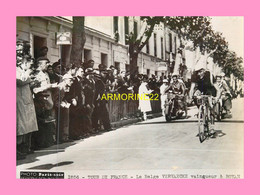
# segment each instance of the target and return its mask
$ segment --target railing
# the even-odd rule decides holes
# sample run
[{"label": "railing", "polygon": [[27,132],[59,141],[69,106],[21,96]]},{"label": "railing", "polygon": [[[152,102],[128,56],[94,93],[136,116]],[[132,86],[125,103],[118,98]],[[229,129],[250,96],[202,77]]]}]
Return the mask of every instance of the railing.
[{"label": "railing", "polygon": [[[135,118],[141,115],[140,111],[138,109],[139,101],[137,100],[109,100],[108,103],[108,108],[110,120],[110,122],[116,122],[122,120],[122,119]],[[152,110],[150,113],[160,113],[161,111],[161,104],[160,97],[158,101],[150,101]]]}]

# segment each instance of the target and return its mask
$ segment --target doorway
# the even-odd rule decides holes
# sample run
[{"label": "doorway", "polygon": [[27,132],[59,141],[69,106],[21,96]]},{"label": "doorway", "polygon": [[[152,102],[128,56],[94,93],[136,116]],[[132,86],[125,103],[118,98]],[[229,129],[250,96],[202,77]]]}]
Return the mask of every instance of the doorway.
[{"label": "doorway", "polygon": [[[36,36],[34,34],[33,39],[33,54],[35,59],[36,59],[42,55],[40,49],[45,46],[47,47],[47,39],[42,37]],[[47,57],[46,55],[45,57]]]}]

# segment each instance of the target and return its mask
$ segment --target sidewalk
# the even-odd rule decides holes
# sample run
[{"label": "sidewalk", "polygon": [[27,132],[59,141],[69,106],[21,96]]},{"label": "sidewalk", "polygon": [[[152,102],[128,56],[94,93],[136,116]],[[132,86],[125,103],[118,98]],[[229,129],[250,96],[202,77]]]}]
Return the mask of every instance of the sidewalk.
[{"label": "sidewalk", "polygon": [[[77,140],[64,143],[56,144],[53,145],[47,148],[42,148],[44,149],[37,150],[32,154],[27,155],[26,159],[17,161],[17,166],[23,166],[23,164],[29,164],[38,161],[38,159],[44,156],[49,155],[55,155],[58,153],[65,152],[65,151],[67,148],[80,143],[84,141],[86,139],[79,139],[81,140]],[[134,124],[142,121],[142,118],[140,117],[138,118],[127,119],[111,123],[111,126],[116,129],[115,130],[121,127]],[[151,119],[162,116],[162,114],[160,113],[153,113],[153,114],[146,115],[148,119]],[[101,132],[93,136],[88,137],[94,139],[95,136],[103,134],[105,132]],[[45,166],[50,166],[52,165],[48,164],[44,166],[46,167],[40,167],[43,169],[47,167]]]}]

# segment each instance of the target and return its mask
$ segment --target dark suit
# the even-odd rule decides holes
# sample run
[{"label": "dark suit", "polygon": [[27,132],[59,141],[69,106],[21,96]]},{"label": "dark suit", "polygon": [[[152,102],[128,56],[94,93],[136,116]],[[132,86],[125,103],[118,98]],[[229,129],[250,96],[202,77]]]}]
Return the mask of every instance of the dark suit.
[{"label": "dark suit", "polygon": [[73,83],[70,89],[70,91],[67,98],[74,99],[77,101],[77,105],[75,106],[72,104],[71,103],[70,110],[70,122],[69,126],[70,132],[69,131],[70,137],[70,138],[75,139],[77,139],[84,134],[84,123],[86,113],[85,108],[85,96],[83,92],[83,88],[81,82],[76,78]]},{"label": "dark suit", "polygon": [[85,95],[85,99],[86,113],[85,123],[84,127],[84,131],[87,135],[88,134],[92,133],[92,128],[93,130],[92,123],[92,115],[94,108],[95,89],[95,83],[94,79],[85,79],[83,83],[83,91]]},{"label": "dark suit", "polygon": [[96,77],[95,80],[95,88],[96,88],[94,97],[95,97],[94,105],[95,107],[92,116],[92,120],[93,128],[97,130],[99,129],[99,128],[98,122],[100,121],[102,125],[103,123],[104,130],[108,130],[112,128],[111,127],[108,110],[106,105],[107,101],[105,100],[101,100],[103,94],[105,94],[105,85],[103,81],[99,78]]}]

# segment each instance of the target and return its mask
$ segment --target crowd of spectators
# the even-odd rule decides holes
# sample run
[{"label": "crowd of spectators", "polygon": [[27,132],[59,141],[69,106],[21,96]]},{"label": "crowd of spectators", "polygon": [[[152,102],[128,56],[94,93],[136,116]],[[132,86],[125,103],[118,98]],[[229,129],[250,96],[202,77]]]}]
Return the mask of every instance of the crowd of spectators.
[{"label": "crowd of spectators", "polygon": [[[147,75],[137,74],[131,74],[125,71],[120,71],[113,66],[107,67],[101,63],[98,68],[94,68],[94,61],[90,60],[81,64],[72,64],[67,69],[61,60],[51,64],[47,57],[48,49],[47,47],[42,48],[39,53],[37,59],[33,59],[30,53],[30,46],[28,42],[21,41],[17,41],[16,51],[17,55],[16,68],[17,98],[17,159],[24,159],[27,154],[31,153],[35,150],[48,147],[54,144],[61,143],[84,138],[100,132],[112,130],[107,103],[109,101],[100,99],[104,93],[138,93],[141,84],[144,79],[147,82],[146,87],[154,93],[160,94],[160,87],[166,77],[153,75],[149,78]],[[138,111],[138,100],[132,104]],[[116,114],[120,115],[120,110]]]},{"label": "crowd of spectators", "polygon": [[[112,65],[108,67],[100,63],[98,68],[94,68],[95,61],[91,60],[80,64],[72,64],[68,67],[60,60],[51,64],[47,57],[48,51],[47,47],[41,48],[37,55],[37,59],[33,59],[30,53],[30,43],[23,41],[17,41],[16,48],[16,57],[17,109],[17,159],[24,159],[27,154],[31,153],[35,150],[51,146],[51,145],[85,138],[98,133],[112,130],[110,119],[111,115],[118,115],[119,119],[124,117],[122,113],[126,104],[119,105],[117,112],[111,113],[108,105],[108,101],[102,99],[103,94],[111,93],[124,94],[132,93],[137,94],[143,93],[147,94],[159,94],[159,109],[164,115],[164,104],[166,96],[163,92],[172,81],[172,75],[147,75],[122,71],[116,68]],[[133,101],[127,104],[135,111],[141,110],[144,121],[147,117],[146,114],[150,111],[152,102]],[[191,80],[186,81],[178,77],[185,86],[185,93],[187,93],[191,85]]]}]

